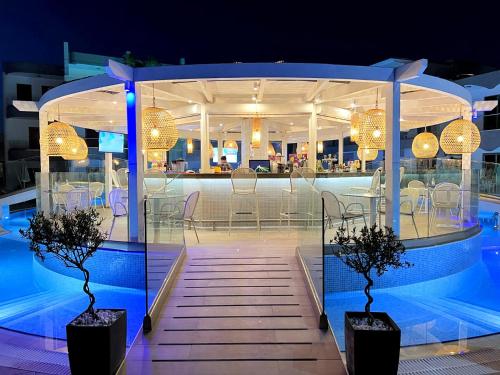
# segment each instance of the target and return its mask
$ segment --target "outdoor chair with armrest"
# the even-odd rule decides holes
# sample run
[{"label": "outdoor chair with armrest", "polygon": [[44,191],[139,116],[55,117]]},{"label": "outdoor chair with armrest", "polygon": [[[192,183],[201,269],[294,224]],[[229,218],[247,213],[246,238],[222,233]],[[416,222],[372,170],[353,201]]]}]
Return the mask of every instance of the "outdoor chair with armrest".
[{"label": "outdoor chair with armrest", "polygon": [[[353,224],[355,219],[359,218],[363,218],[364,226],[367,226],[365,217],[364,208],[360,203],[352,203],[346,206],[332,193],[328,191],[323,191],[320,196],[323,198],[325,211],[325,230],[327,225],[331,228],[334,220],[341,221],[341,227],[343,227],[345,222],[349,233],[349,220],[352,220]],[[362,212],[355,212],[348,210],[354,206],[360,206]]]}]

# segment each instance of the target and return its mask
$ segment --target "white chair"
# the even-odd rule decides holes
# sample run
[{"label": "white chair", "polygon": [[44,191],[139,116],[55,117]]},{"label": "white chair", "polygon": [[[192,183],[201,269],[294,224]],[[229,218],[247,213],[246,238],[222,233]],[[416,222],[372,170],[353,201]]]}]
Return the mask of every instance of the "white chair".
[{"label": "white chair", "polygon": [[451,215],[453,210],[457,210],[460,216],[460,210],[461,190],[459,186],[453,183],[444,182],[436,185],[434,189],[431,194],[432,208],[431,216],[430,221],[432,227],[435,223],[440,210],[449,211]]},{"label": "white chair", "polygon": [[112,177],[112,183],[114,187],[120,188],[120,185],[117,172],[116,170],[112,169],[111,173]]},{"label": "white chair", "polygon": [[419,234],[415,219],[415,216],[417,208],[420,195],[420,188],[402,188],[400,194],[401,194],[400,211],[400,215],[409,216],[412,218],[413,225],[416,233],[419,238]]},{"label": "white chair", "polygon": [[[189,227],[193,226],[198,243],[200,242],[199,239],[196,228],[195,223],[194,215],[200,193],[199,191],[195,191],[189,195],[185,202],[182,212],[179,214],[174,214],[169,217],[169,219],[175,221],[179,221],[183,223],[188,223]],[[172,229],[172,225],[170,225],[171,231]]]},{"label": "white chair", "polygon": [[[288,227],[290,228],[291,216],[297,214],[297,212],[291,212],[291,201],[293,197],[297,195],[297,185],[298,181],[302,176],[299,169],[294,169],[290,174],[289,180],[290,182],[290,187],[288,188],[282,189],[281,193],[280,210],[280,215],[279,222],[281,227],[282,223],[282,219],[287,219],[288,223]],[[284,202],[286,198],[287,204],[286,210],[285,212]]]},{"label": "white chair", "polygon": [[103,196],[104,188],[104,184],[101,182],[92,182],[89,184],[89,188],[91,195],[91,199],[93,203],[94,207],[97,207],[97,202],[99,199],[101,207],[104,208],[104,204],[102,194]]},{"label": "white chair", "polygon": [[88,189],[74,189],[67,192],[66,195],[66,211],[69,212],[75,210],[80,210],[87,209],[91,206],[90,199],[90,193]]},{"label": "white chair", "polygon": [[68,183],[58,184],[56,182],[54,191],[55,190],[52,195],[53,205],[53,211],[54,213],[58,213],[61,209],[65,211],[66,211],[66,193],[76,188],[74,186]]},{"label": "white chair", "polygon": [[[327,225],[332,226],[334,221],[341,221],[341,227],[343,227],[345,222],[347,226],[347,230],[349,233],[349,220],[352,220],[353,224],[355,219],[362,218],[364,222],[365,228],[367,225],[363,206],[359,203],[350,203],[347,207],[332,193],[328,191],[323,191],[320,196],[323,198],[325,211],[325,230]],[[361,213],[355,212],[350,211],[349,208],[356,205],[361,206]]]},{"label": "white chair", "polygon": [[375,171],[372,177],[372,179],[369,187],[351,187],[352,191],[353,190],[369,193],[374,193],[380,192],[381,181],[382,167],[378,167]]},{"label": "white chair", "polygon": [[[258,229],[260,230],[260,218],[258,198],[256,190],[257,178],[257,174],[253,169],[240,167],[231,172],[231,176],[232,190],[229,205],[229,235],[231,232],[233,215],[243,214],[246,215],[251,215],[255,214]],[[254,199],[255,211],[235,211],[235,202],[237,199],[249,201],[250,199]]]},{"label": "white chair", "polygon": [[127,208],[128,204],[128,191],[124,189],[118,188],[112,190],[109,194],[109,201],[111,209],[112,209],[113,219],[109,234],[109,238],[111,238],[111,235],[114,228],[115,223],[115,219],[118,217],[125,216],[129,213]]},{"label": "white chair", "polygon": [[128,174],[129,170],[126,168],[121,168],[117,170],[117,175],[119,186],[120,188],[124,189],[128,189]]},{"label": "white chair", "polygon": [[425,201],[427,198],[427,192],[426,187],[424,182],[417,180],[413,180],[408,183],[408,188],[413,189],[417,189],[419,194],[418,199],[418,206],[419,212],[423,212],[422,211],[425,205]]}]

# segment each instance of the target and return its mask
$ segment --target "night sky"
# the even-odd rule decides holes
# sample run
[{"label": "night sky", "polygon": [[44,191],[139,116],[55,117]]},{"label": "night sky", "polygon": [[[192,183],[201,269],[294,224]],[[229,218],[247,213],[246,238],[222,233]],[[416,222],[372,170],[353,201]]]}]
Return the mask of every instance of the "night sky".
[{"label": "night sky", "polygon": [[122,56],[128,49],[138,58],[154,57],[163,63],[178,63],[180,57],[185,57],[186,63],[247,62],[284,60],[288,62],[319,62],[367,65],[391,57],[399,57],[412,59],[427,58],[432,61],[465,60],[500,68],[499,1],[467,2],[468,10],[458,1],[448,3],[438,0],[430,2],[402,1],[391,3],[383,0],[373,1],[368,5],[352,0],[322,2],[306,1],[209,1],[116,1],[44,1],[2,0],[0,7],[0,61],[26,61],[63,64],[63,41],[69,41],[71,50],[115,56]]}]

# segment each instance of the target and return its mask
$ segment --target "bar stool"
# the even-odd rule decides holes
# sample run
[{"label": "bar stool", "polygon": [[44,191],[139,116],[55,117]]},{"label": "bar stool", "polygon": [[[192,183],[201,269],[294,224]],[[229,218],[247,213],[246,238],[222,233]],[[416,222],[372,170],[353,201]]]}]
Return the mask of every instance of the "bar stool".
[{"label": "bar stool", "polygon": [[[281,190],[280,213],[280,219],[279,217],[280,227],[282,224],[282,220],[287,218],[288,224],[289,229],[290,227],[290,222],[292,214],[297,216],[298,212],[291,212],[291,203],[292,197],[297,197],[297,185],[298,181],[301,177],[301,174],[299,170],[295,169],[290,174],[290,188],[286,188]],[[284,211],[284,204],[285,198],[287,202],[286,211]]]},{"label": "bar stool", "polygon": [[[243,214],[246,215],[251,215],[255,214],[258,229],[261,230],[258,198],[256,190],[257,178],[257,174],[253,169],[240,167],[232,171],[231,176],[232,190],[229,205],[229,235],[231,232],[233,215]],[[238,210],[235,204],[237,199],[243,199],[245,200],[254,199],[255,211],[238,211]]]}]

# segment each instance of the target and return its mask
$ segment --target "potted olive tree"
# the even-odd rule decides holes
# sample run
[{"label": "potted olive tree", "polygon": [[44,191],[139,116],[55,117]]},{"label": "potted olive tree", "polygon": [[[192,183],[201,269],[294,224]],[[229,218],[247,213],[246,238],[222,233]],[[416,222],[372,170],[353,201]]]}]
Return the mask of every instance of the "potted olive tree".
[{"label": "potted olive tree", "polygon": [[392,228],[378,229],[376,224],[369,228],[365,227],[357,234],[355,227],[350,235],[342,226],[338,231],[333,241],[336,245],[333,249],[333,254],[337,257],[347,266],[363,276],[366,281],[364,291],[367,301],[363,312],[345,312],[345,344],[347,367],[350,375],[374,374],[397,375],[399,360],[401,330],[386,312],[371,312],[371,306],[373,299],[370,293],[371,288],[374,284],[373,279],[374,274],[380,277],[390,268],[406,268],[412,266],[408,261],[402,261],[402,257],[405,253],[405,247],[393,232]]},{"label": "potted olive tree", "polygon": [[40,260],[44,260],[48,257],[54,257],[64,263],[66,267],[80,270],[84,279],[83,290],[89,299],[89,304],[85,311],[68,324],[66,328],[69,359],[72,374],[114,374],[125,357],[126,343],[126,310],[112,309],[94,309],[95,297],[89,288],[90,274],[85,265],[86,261],[95,254],[97,250],[108,236],[100,230],[102,220],[97,212],[93,209],[87,210],[77,210],[63,214],[46,217],[43,213],[38,213],[29,219],[29,227],[25,230],[21,229],[20,234],[30,242],[30,248]]}]

